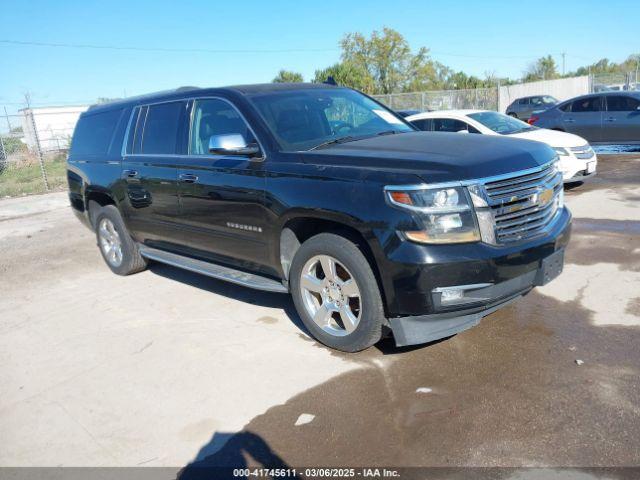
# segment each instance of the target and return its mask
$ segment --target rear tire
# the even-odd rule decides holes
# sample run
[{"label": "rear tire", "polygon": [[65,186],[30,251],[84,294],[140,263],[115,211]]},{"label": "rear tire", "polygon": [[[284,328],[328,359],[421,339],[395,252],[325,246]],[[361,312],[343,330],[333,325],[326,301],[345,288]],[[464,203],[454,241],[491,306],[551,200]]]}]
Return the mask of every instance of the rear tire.
[{"label": "rear tire", "polygon": [[382,299],[375,276],[366,258],[354,243],[336,234],[323,233],[315,236],[303,243],[296,253],[292,263],[289,275],[293,300],[298,313],[306,327],[317,340],[329,347],[346,352],[354,352],[366,349],[380,340],[385,319]]},{"label": "rear tire", "polygon": [[120,214],[116,207],[112,205],[108,205],[100,208],[95,217],[95,227],[97,240],[100,251],[108,267],[115,273],[119,275],[128,275],[142,271],[147,267],[147,260],[141,256],[137,245],[128,232]]},{"label": "rear tire", "polygon": [[510,112],[506,114],[510,116],[512,117],[517,118],[519,117],[514,113],[514,112]]}]

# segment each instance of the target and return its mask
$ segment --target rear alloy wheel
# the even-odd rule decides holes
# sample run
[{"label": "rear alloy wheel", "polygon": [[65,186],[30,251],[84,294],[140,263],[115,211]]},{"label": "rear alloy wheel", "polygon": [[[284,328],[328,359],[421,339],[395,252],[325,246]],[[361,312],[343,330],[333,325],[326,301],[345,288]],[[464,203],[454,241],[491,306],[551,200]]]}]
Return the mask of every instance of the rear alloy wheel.
[{"label": "rear alloy wheel", "polygon": [[376,278],[367,259],[356,245],[346,238],[336,234],[322,233],[311,238],[303,243],[295,254],[289,274],[291,291],[297,311],[308,330],[317,340],[328,346],[342,351],[353,352],[365,349],[376,343],[382,337],[382,326],[385,321],[383,305]]},{"label": "rear alloy wheel", "polygon": [[141,256],[137,245],[127,230],[118,209],[112,205],[108,205],[101,207],[94,204],[91,209],[98,207],[97,212],[94,212],[95,218],[96,232],[97,242],[101,253],[109,268],[115,273],[119,275],[127,275],[141,271],[145,269],[147,265],[146,259]]},{"label": "rear alloy wheel", "polygon": [[109,265],[115,268],[119,267],[122,263],[123,257],[122,248],[122,244],[119,233],[115,229],[113,222],[107,217],[102,218],[98,226],[98,233],[99,245],[105,259]]}]

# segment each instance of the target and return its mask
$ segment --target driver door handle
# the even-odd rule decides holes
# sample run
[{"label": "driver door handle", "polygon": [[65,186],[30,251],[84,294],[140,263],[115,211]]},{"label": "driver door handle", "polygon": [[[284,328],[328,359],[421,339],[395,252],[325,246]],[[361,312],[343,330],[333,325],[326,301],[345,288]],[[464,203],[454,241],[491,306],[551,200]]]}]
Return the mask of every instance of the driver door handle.
[{"label": "driver door handle", "polygon": [[571,118],[566,118],[568,119],[564,119],[564,122],[569,123],[575,123],[575,120]]},{"label": "driver door handle", "polygon": [[614,117],[609,117],[605,120],[608,122],[615,122],[616,120],[616,118]]},{"label": "driver door handle", "polygon": [[138,176],[138,172],[135,170],[123,170],[122,173],[123,177],[130,178],[134,178]]},{"label": "driver door handle", "polygon": [[179,179],[182,181],[189,183],[194,183],[198,180],[198,176],[194,174],[188,173],[183,173],[179,175]]}]

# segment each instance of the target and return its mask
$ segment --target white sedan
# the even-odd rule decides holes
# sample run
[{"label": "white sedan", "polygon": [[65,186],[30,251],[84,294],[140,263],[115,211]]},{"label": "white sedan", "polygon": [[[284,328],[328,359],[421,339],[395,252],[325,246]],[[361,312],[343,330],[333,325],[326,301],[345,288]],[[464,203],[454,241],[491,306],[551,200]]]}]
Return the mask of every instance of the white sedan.
[{"label": "white sedan", "polygon": [[538,128],[530,125],[513,117],[493,111],[483,110],[445,110],[420,113],[409,116],[406,119],[419,129],[425,131],[471,133],[491,135],[501,135],[538,141],[545,143],[552,147],[559,155],[561,169],[564,183],[581,181],[596,174],[597,156],[586,140],[576,135],[558,131]]}]

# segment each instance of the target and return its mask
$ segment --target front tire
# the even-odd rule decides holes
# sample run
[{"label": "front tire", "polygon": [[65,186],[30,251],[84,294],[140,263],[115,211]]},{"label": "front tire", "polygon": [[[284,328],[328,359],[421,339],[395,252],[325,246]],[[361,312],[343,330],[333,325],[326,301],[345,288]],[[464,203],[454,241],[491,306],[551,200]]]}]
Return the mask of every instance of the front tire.
[{"label": "front tire", "polygon": [[112,205],[108,205],[100,208],[95,217],[95,225],[97,241],[100,251],[108,267],[115,273],[119,275],[127,275],[139,272],[145,269],[147,265],[147,260],[140,255],[139,249],[127,230],[120,214],[116,207]]},{"label": "front tire", "polygon": [[289,275],[292,295],[297,311],[306,327],[317,340],[332,348],[347,352],[354,352],[366,349],[380,340],[384,321],[384,309],[376,278],[366,258],[354,243],[336,234],[323,233],[315,236],[303,243],[294,257]]}]

